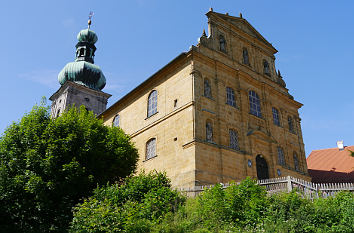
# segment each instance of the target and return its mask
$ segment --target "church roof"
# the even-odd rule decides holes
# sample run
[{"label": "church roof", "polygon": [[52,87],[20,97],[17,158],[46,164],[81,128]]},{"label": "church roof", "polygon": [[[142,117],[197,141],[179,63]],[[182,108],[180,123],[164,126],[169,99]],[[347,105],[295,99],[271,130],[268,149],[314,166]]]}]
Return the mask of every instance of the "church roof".
[{"label": "church roof", "polygon": [[348,146],[341,150],[337,148],[332,148],[312,151],[307,160],[307,164],[309,173],[312,178],[312,182],[319,183],[351,182],[354,183],[354,158],[351,154],[351,151],[354,151],[354,146]]}]

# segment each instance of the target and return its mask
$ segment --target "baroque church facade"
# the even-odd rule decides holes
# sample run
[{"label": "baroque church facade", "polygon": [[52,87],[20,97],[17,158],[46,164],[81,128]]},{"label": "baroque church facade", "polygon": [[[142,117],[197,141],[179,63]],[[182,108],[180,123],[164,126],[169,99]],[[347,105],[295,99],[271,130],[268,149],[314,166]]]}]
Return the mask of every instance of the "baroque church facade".
[{"label": "baroque church facade", "polygon": [[166,172],[174,187],[185,188],[192,188],[196,186],[238,181],[247,177],[262,179],[273,178],[288,175],[310,181],[307,168],[299,114],[298,110],[302,105],[291,96],[281,75],[275,68],[275,55],[277,50],[245,19],[215,12],[211,9],[207,14],[208,20],[208,36],[204,31],[196,46],[191,46],[188,52],[183,52],[169,63],[107,109],[106,104],[110,95],[101,91],[105,83],[105,79],[99,67],[93,64],[94,44],[98,37],[89,29],[79,32],[75,64],[70,63],[63,69],[58,78],[62,86],[52,97],[52,116],[55,117],[70,104],[85,105],[87,109],[94,111],[109,126],[122,128],[132,139],[139,152],[138,168],[146,171],[157,170]]}]

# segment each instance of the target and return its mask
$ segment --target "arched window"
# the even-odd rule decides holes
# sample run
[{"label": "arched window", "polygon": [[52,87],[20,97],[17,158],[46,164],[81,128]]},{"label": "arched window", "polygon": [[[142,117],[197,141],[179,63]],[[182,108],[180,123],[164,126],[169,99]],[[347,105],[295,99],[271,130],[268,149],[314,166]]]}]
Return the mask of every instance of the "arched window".
[{"label": "arched window", "polygon": [[229,129],[229,133],[230,147],[232,149],[239,150],[238,136],[236,131],[231,129]]},{"label": "arched window", "polygon": [[151,138],[153,139],[148,140],[146,144],[146,160],[150,159],[156,156],[156,138]]},{"label": "arched window", "polygon": [[294,163],[294,167],[296,171],[300,171],[299,161],[297,156],[296,152],[294,152],[293,157]]},{"label": "arched window", "polygon": [[81,47],[79,51],[79,55],[80,57],[85,56],[85,48]]},{"label": "arched window", "polygon": [[250,64],[249,61],[248,50],[245,48],[243,48],[243,64],[249,65]]},{"label": "arched window", "polygon": [[148,101],[148,106],[147,117],[149,117],[156,113],[157,113],[157,92],[158,91],[154,90],[149,94]]},{"label": "arched window", "polygon": [[120,118],[119,114],[118,114],[114,117],[112,125],[115,127],[119,127],[120,125],[119,126],[120,122]]},{"label": "arched window", "polygon": [[220,51],[225,52],[226,52],[226,41],[223,35],[220,35],[219,38],[219,47]]},{"label": "arched window", "polygon": [[291,133],[295,133],[294,129],[294,125],[293,120],[291,116],[289,116],[288,119],[288,124],[289,130]]},{"label": "arched window", "polygon": [[249,95],[250,111],[251,114],[256,116],[258,117],[262,117],[261,111],[260,100],[258,94],[254,91],[249,91]]},{"label": "arched window", "polygon": [[280,122],[279,113],[277,109],[273,107],[272,109],[273,121],[274,125],[280,126]]},{"label": "arched window", "polygon": [[204,96],[210,98],[212,98],[212,95],[210,81],[208,79],[204,79]]},{"label": "arched window", "polygon": [[206,141],[209,142],[213,142],[213,132],[212,123],[208,121],[206,124]]},{"label": "arched window", "polygon": [[266,75],[270,76],[270,69],[268,61],[264,60],[263,61],[263,73]]},{"label": "arched window", "polygon": [[278,157],[278,164],[283,165],[285,165],[285,159],[283,149],[281,147],[277,147]]},{"label": "arched window", "polygon": [[231,106],[236,107],[236,103],[234,91],[232,88],[228,87],[226,89],[227,97],[226,95],[227,99],[226,103]]}]

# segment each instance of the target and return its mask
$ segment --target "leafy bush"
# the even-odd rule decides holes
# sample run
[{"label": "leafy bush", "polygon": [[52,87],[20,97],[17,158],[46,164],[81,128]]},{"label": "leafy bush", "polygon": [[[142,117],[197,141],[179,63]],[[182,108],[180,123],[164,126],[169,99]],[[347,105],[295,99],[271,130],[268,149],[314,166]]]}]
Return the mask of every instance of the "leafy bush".
[{"label": "leafy bush", "polygon": [[180,208],[175,214],[166,216],[159,224],[153,226],[151,232],[169,232],[173,233],[188,232],[349,232],[354,232],[354,194],[347,192],[339,193],[334,197],[316,199],[312,201],[295,192],[284,193],[268,196],[263,188],[259,186],[252,180],[247,178],[238,185],[234,184],[224,189],[219,184],[213,187],[204,191],[200,196],[188,199],[185,205]]},{"label": "leafy bush", "polygon": [[169,179],[162,173],[152,172],[148,174],[142,173],[137,176],[127,178],[122,186],[118,184],[110,185],[96,189],[93,196],[88,199],[83,203],[74,208],[74,215],[71,230],[73,232],[149,232],[153,225],[160,223],[166,214],[175,212],[180,205],[184,203],[185,198],[176,191],[171,190]]},{"label": "leafy bush", "polygon": [[104,126],[102,120],[98,120],[92,112],[87,112],[83,106],[79,109],[71,108],[60,117],[55,119],[50,118],[48,108],[41,106],[35,106],[32,111],[24,116],[20,122],[14,123],[6,129],[0,140],[0,228],[6,232],[65,232],[72,218],[71,208],[81,199],[90,195],[95,187],[117,180],[130,174],[135,170],[138,157],[137,151],[132,144],[129,137],[120,129]]}]

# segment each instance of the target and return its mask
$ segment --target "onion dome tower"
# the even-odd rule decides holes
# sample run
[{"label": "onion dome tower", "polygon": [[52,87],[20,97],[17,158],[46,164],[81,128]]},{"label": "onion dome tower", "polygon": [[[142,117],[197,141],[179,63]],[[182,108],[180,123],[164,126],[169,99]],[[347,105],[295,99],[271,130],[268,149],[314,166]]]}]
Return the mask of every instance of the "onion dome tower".
[{"label": "onion dome tower", "polygon": [[90,13],[88,24],[88,28],[80,31],[77,36],[78,42],[76,45],[76,56],[75,61],[67,64],[65,66],[58,75],[58,80],[61,86],[58,91],[49,98],[52,102],[51,113],[51,117],[56,117],[70,105],[74,105],[78,107],[84,105],[86,109],[92,111],[97,115],[104,111],[106,109],[107,101],[111,95],[100,91],[106,86],[106,80],[100,67],[94,64],[94,58],[96,49],[95,44],[97,42],[98,38],[95,32],[90,29],[92,13]]}]

